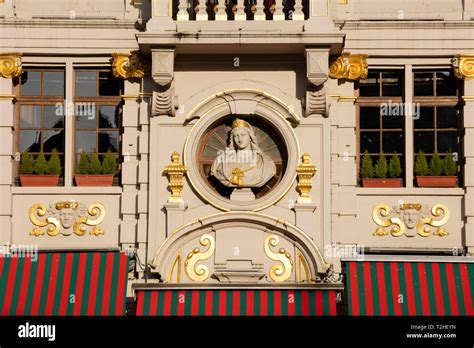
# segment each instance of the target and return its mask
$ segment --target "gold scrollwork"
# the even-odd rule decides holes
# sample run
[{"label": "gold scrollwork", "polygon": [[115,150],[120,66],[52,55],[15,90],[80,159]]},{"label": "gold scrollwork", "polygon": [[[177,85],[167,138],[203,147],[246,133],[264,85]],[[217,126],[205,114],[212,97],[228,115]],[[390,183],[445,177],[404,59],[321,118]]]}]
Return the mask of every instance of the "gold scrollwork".
[{"label": "gold scrollwork", "polygon": [[278,253],[271,252],[270,246],[276,247],[279,243],[279,237],[275,235],[270,235],[265,238],[264,245],[264,250],[267,257],[275,261],[279,261],[281,264],[277,264],[272,266],[269,273],[272,280],[276,282],[281,282],[285,281],[289,278],[292,273],[293,269],[293,261],[289,253],[283,248],[279,249]]},{"label": "gold scrollwork", "polygon": [[[308,262],[307,262],[305,257],[300,253],[299,253],[297,258],[298,262],[297,273],[297,282],[306,282],[310,281],[311,277],[311,273],[309,269]],[[303,280],[302,274],[302,270],[304,270],[305,275]]]},{"label": "gold scrollwork", "polygon": [[474,54],[459,54],[454,58],[453,63],[455,76],[461,79],[465,79],[467,80],[474,79]]},{"label": "gold scrollwork", "polygon": [[37,203],[32,206],[29,211],[29,216],[30,220],[36,227],[31,230],[30,235],[39,236],[44,235],[44,231],[38,227],[46,227],[47,225],[46,231],[49,236],[55,236],[59,234],[60,228],[60,223],[56,218],[52,217],[47,217],[44,219],[39,219],[46,215],[48,211],[46,206],[42,203]]},{"label": "gold scrollwork", "polygon": [[142,78],[151,71],[150,65],[147,59],[138,51],[133,51],[129,53],[113,53],[112,56],[113,57],[112,68],[114,77],[125,79],[136,78]]},{"label": "gold scrollwork", "polygon": [[182,254],[180,250],[176,255],[173,261],[169,270],[168,279],[168,283],[172,283],[173,281],[173,275],[176,268],[177,275],[176,278],[176,283],[181,283],[181,272]]},{"label": "gold scrollwork", "polygon": [[22,68],[21,53],[5,53],[0,55],[0,76],[8,79],[12,79],[19,76],[23,73]]},{"label": "gold scrollwork", "polygon": [[202,264],[197,264],[197,262],[206,260],[212,256],[214,252],[215,248],[215,241],[214,237],[208,234],[203,234],[200,239],[200,244],[203,246],[209,246],[207,250],[202,253],[199,248],[194,248],[188,255],[184,263],[185,272],[190,279],[194,281],[202,281],[206,280],[209,276],[209,268]]},{"label": "gold scrollwork", "polygon": [[368,73],[367,55],[363,54],[352,54],[345,52],[332,61],[329,68],[329,75],[331,78],[351,80],[356,80],[363,79],[367,77]]}]

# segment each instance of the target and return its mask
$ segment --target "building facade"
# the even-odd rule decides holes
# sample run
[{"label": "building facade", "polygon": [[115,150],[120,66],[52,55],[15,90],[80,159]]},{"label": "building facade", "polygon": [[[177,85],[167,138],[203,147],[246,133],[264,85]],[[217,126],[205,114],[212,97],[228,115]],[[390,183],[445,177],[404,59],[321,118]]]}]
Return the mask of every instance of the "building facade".
[{"label": "building facade", "polygon": [[[392,1],[382,3],[374,0],[222,1],[153,0],[149,1],[55,1],[5,0],[0,2],[1,49],[0,60],[0,193],[0,243],[3,248],[0,297],[2,315],[42,314],[215,315],[413,315],[474,314],[474,82],[474,2],[470,0]],[[114,176],[106,186],[104,171]]]}]

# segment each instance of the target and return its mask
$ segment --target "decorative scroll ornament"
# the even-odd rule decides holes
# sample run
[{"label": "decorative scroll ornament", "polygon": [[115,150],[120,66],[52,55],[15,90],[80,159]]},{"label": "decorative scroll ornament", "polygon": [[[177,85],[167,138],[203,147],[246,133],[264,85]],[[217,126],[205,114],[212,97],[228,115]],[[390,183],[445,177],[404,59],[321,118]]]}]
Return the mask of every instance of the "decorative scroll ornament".
[{"label": "decorative scroll ornament", "polygon": [[[36,203],[31,206],[29,212],[29,216],[31,223],[35,226],[30,233],[30,235],[39,236],[46,234],[44,228],[46,228],[46,233],[50,236],[56,236],[60,234],[67,236],[74,234],[82,236],[89,232],[89,234],[96,236],[102,235],[106,232],[99,226],[103,221],[105,216],[105,207],[99,203],[93,203],[87,208],[84,204],[72,201],[52,203],[48,209],[44,203]],[[94,226],[89,230],[87,226]]]},{"label": "decorative scroll ornament", "polygon": [[142,78],[150,73],[151,67],[149,63],[145,57],[141,55],[140,51],[133,51],[130,53],[112,53],[113,60],[112,65],[112,69],[114,77],[125,79],[136,78]]},{"label": "decorative scroll ornament", "polygon": [[183,179],[184,179],[184,175],[187,171],[187,167],[180,163],[180,154],[176,151],[171,155],[172,163],[164,168],[164,173],[168,175],[169,179],[169,187],[172,193],[172,194],[168,199],[168,203],[182,203],[183,201],[181,196],[181,192],[184,186]]},{"label": "decorative scroll ornament", "polygon": [[311,180],[317,171],[315,166],[310,163],[310,155],[306,153],[302,155],[302,163],[298,166],[296,170],[298,178],[298,182],[297,187],[300,193],[300,197],[298,198],[297,202],[302,203],[311,203],[312,199],[309,193],[312,188],[312,184]]},{"label": "decorative scroll ornament", "polygon": [[200,237],[200,244],[203,246],[209,246],[207,250],[202,253],[199,248],[194,248],[188,255],[184,263],[185,272],[190,279],[194,281],[204,281],[208,278],[210,274],[209,269],[207,266],[201,264],[197,265],[198,262],[206,260],[212,256],[215,250],[215,241],[214,237],[208,234],[205,234]]},{"label": "decorative scroll ornament", "polygon": [[474,54],[460,54],[455,56],[452,61],[453,62],[454,72],[456,77],[467,80],[474,79]]},{"label": "decorative scroll ornament", "polygon": [[264,245],[264,250],[267,257],[275,261],[278,261],[282,264],[273,265],[270,269],[269,275],[273,281],[278,282],[282,282],[287,280],[291,276],[293,269],[293,261],[289,253],[283,248],[279,249],[278,253],[271,252],[270,246],[276,247],[279,243],[279,237],[275,235],[270,235],[265,238]]},{"label": "decorative scroll ornament", "polygon": [[329,69],[329,76],[336,79],[357,80],[366,78],[368,74],[368,68],[367,59],[368,55],[362,54],[352,54],[348,53],[344,53],[331,62]]},{"label": "decorative scroll ornament", "polygon": [[21,53],[5,53],[0,55],[0,76],[8,79],[12,79],[19,76],[23,73],[22,66]]},{"label": "decorative scroll ornament", "polygon": [[[373,233],[374,236],[386,236],[390,233],[387,230],[388,227],[392,236],[398,237],[404,235],[408,237],[413,237],[417,234],[423,237],[427,237],[432,234],[441,237],[449,235],[448,231],[443,227],[449,219],[449,210],[447,206],[440,204],[433,205],[431,210],[417,203],[412,203],[408,204],[403,204],[391,208],[387,205],[383,204],[376,205],[373,209],[372,214],[373,221],[379,226]],[[432,227],[439,227],[433,231]]]}]

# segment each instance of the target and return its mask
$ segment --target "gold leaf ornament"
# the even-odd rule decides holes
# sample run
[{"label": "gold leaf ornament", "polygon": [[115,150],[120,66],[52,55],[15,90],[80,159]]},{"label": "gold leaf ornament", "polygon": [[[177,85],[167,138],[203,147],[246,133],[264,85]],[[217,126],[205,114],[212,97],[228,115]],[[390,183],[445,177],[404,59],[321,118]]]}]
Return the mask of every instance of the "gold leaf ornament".
[{"label": "gold leaf ornament", "polygon": [[283,248],[279,248],[278,253],[273,252],[270,247],[276,247],[279,243],[279,237],[275,235],[270,235],[265,238],[264,245],[264,250],[267,257],[275,261],[279,261],[279,264],[273,265],[270,269],[269,274],[271,279],[276,282],[282,282],[287,280],[291,276],[293,269],[293,261],[290,254]]},{"label": "gold leaf ornament", "polygon": [[203,247],[208,246],[207,250],[202,252],[199,248],[194,248],[188,255],[184,263],[185,272],[190,279],[194,281],[202,281],[206,280],[209,276],[210,272],[207,266],[202,264],[198,264],[198,262],[206,260],[212,256],[214,252],[215,248],[215,241],[214,237],[208,234],[205,234],[200,237],[200,243]]}]

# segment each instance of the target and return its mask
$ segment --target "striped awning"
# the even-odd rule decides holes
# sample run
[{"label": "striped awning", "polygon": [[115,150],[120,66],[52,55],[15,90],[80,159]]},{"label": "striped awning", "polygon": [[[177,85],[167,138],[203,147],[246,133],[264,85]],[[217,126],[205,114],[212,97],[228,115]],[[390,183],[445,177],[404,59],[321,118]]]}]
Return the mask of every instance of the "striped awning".
[{"label": "striped awning", "polygon": [[301,316],[336,315],[336,290],[282,289],[193,289],[179,290],[153,289],[149,290],[137,289],[137,308],[136,315],[143,316],[265,316]]},{"label": "striped awning", "polygon": [[463,262],[439,262],[365,261],[361,262],[353,261],[347,261],[345,265],[347,298],[350,315],[392,315],[396,316],[407,315],[474,315],[474,264]]},{"label": "striped awning", "polygon": [[126,253],[114,252],[73,252],[69,253],[40,253],[33,257],[0,257],[0,315],[123,315],[125,310],[125,303],[128,261]]}]

